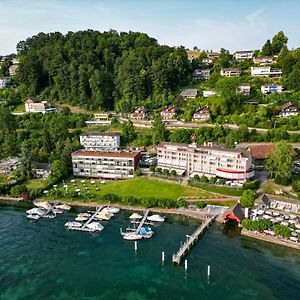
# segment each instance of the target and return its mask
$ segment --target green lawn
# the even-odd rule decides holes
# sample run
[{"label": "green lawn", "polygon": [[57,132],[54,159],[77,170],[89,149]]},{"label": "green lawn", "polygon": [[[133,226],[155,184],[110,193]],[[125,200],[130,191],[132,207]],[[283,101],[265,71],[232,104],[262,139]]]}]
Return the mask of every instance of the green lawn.
[{"label": "green lawn", "polygon": [[29,180],[26,184],[26,185],[29,190],[34,189],[41,188],[45,188],[46,184],[44,180],[40,179],[31,179],[33,180]]},{"label": "green lawn", "polygon": [[223,195],[230,196],[241,196],[243,192],[243,189],[241,188],[231,188],[224,186],[217,186],[208,184],[204,184],[200,183],[190,182],[189,185],[192,186],[197,187],[204,190],[211,192],[216,193]]},{"label": "green lawn", "polygon": [[25,104],[23,103],[21,104],[19,104],[19,105],[15,107],[14,112],[25,112]]},{"label": "green lawn", "polygon": [[[187,197],[212,198],[215,196],[208,192],[203,191],[189,187],[184,187],[176,184],[154,180],[143,177],[138,177],[130,180],[114,181],[107,181],[103,186],[100,181],[96,181],[96,185],[100,191],[96,191],[94,186],[90,182],[89,180],[85,180],[85,183],[91,193],[96,193],[96,199],[106,194],[114,194],[122,197],[127,196],[132,196],[138,198],[158,198],[162,199],[164,198],[171,199],[175,200],[181,197]],[[80,179],[76,179],[75,183],[77,187],[84,191],[83,186]],[[74,188],[70,181],[65,182],[69,186],[69,191],[74,191]],[[58,187],[63,190],[62,183]]]}]

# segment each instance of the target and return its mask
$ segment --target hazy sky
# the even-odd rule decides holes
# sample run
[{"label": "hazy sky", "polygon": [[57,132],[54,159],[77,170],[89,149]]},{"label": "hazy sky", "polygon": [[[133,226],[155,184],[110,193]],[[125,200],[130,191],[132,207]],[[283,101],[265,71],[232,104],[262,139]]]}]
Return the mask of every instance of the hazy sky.
[{"label": "hazy sky", "polygon": [[102,31],[113,29],[120,31],[142,31],[157,39],[159,43],[177,46],[182,45],[191,48],[195,45],[201,49],[217,50],[223,47],[232,51],[237,50],[260,48],[267,38],[272,38],[274,34],[282,29],[289,38],[289,47],[300,47],[300,0],[294,0],[146,0],[0,0],[0,54],[7,54],[15,51],[15,47],[18,42],[38,33],[58,31],[63,32],[91,29]]}]

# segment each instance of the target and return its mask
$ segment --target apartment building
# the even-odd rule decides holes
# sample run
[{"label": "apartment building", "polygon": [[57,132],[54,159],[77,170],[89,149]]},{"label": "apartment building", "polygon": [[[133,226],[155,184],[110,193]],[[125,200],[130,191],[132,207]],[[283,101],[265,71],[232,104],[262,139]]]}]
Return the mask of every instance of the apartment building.
[{"label": "apartment building", "polygon": [[252,61],[253,61],[253,63],[261,66],[268,65],[270,65],[274,63],[275,62],[273,58],[274,57],[254,57]]},{"label": "apartment building", "polygon": [[280,70],[275,70],[270,68],[272,67],[268,66],[260,66],[258,67],[251,67],[251,76],[259,76],[263,77],[280,78],[282,75],[282,71]]},{"label": "apartment building", "polygon": [[134,172],[138,167],[141,156],[140,152],[138,151],[127,152],[123,151],[94,151],[80,150],[72,153],[72,157],[73,175],[78,177],[93,178],[120,179],[128,179],[134,177]]},{"label": "apartment building", "polygon": [[228,149],[217,146],[213,146],[211,142],[203,145],[189,144],[163,143],[157,147],[157,151],[158,167],[164,168],[172,170],[173,169],[177,171],[177,174],[185,174],[192,177],[196,174],[200,176],[204,175],[208,177],[214,177],[214,176],[228,180],[246,181],[254,176],[254,170],[252,167],[252,160],[251,155],[248,151],[235,149]]},{"label": "apartment building", "polygon": [[80,144],[87,150],[93,151],[104,150],[118,150],[120,146],[120,133],[116,132],[94,132],[90,131],[92,132],[87,132],[80,134]]},{"label": "apartment building", "polygon": [[241,74],[241,69],[239,68],[223,68],[222,70],[221,68],[220,75],[225,77],[240,76]]},{"label": "apartment building", "polygon": [[252,50],[247,50],[245,51],[238,51],[234,53],[234,57],[236,60],[240,62],[241,61],[245,61],[247,59],[252,59],[254,54],[254,51]]},{"label": "apartment building", "polygon": [[283,89],[282,85],[270,84],[266,85],[262,85],[261,87],[261,91],[263,94],[276,93],[282,93]]},{"label": "apartment building", "polygon": [[95,113],[94,116],[94,120],[89,120],[85,122],[87,126],[94,126],[105,125],[109,125],[111,124],[110,115],[109,113]]}]

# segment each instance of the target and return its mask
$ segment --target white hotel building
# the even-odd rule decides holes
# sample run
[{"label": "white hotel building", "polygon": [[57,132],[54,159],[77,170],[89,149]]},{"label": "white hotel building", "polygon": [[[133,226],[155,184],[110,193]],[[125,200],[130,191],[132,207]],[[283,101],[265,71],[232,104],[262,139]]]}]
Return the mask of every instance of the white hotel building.
[{"label": "white hotel building", "polygon": [[196,174],[200,176],[204,175],[208,177],[208,178],[213,177],[223,178],[229,180],[246,181],[254,176],[254,170],[252,167],[252,159],[251,154],[247,151],[232,149],[226,149],[218,146],[214,146],[210,143],[202,145],[191,144],[163,143],[157,148],[157,163],[158,167],[172,170],[176,170],[177,174],[185,174],[192,177]]},{"label": "white hotel building", "polygon": [[134,177],[134,171],[137,169],[141,155],[139,151],[126,152],[120,151],[92,151],[80,150],[72,153],[72,157],[73,175],[78,177],[93,178],[118,179],[126,179]]},{"label": "white hotel building", "polygon": [[87,150],[95,151],[102,150],[118,150],[120,146],[120,133],[116,132],[87,132],[80,134],[80,144]]}]

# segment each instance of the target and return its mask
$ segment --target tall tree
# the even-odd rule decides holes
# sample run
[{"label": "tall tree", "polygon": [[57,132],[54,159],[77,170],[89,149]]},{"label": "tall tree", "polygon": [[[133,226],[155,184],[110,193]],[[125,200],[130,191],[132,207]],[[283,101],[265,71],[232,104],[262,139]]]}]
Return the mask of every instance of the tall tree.
[{"label": "tall tree", "polygon": [[28,141],[24,141],[22,144],[21,149],[21,153],[19,163],[19,165],[17,169],[17,173],[18,177],[22,180],[28,180],[32,178],[33,176],[32,166],[33,160],[32,154]]},{"label": "tall tree", "polygon": [[264,45],[263,44],[262,50],[262,52],[261,50],[263,56],[271,56],[273,53],[272,45],[270,40],[268,39]]},{"label": "tall tree", "polygon": [[152,140],[153,144],[157,145],[158,144],[162,141],[167,141],[169,133],[159,115],[155,116],[152,127],[152,132],[153,132],[152,136]]},{"label": "tall tree", "polygon": [[275,181],[281,184],[282,184],[286,185],[290,180],[292,176],[293,156],[292,149],[290,145],[285,141],[281,141],[277,144],[276,144],[275,148],[272,152],[266,163],[266,167],[268,171],[271,178],[275,178]]},{"label": "tall tree", "polygon": [[283,47],[287,45],[288,39],[284,34],[283,31],[280,31],[273,37],[272,42],[272,49],[273,55],[275,55],[279,54]]}]

